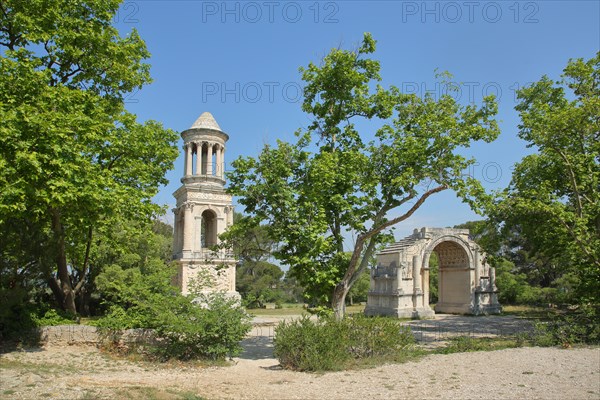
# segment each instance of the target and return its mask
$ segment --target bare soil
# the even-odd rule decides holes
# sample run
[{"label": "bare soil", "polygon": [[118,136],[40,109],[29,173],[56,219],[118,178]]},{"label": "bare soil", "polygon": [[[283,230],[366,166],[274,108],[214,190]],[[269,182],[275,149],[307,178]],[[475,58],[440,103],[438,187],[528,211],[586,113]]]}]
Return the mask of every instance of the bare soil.
[{"label": "bare soil", "polygon": [[14,350],[0,354],[0,399],[118,399],[123,398],[190,399],[430,399],[600,399],[600,348],[592,347],[567,349],[530,347],[487,352],[458,353],[447,355],[429,355],[418,361],[377,367],[372,369],[319,374],[304,373],[282,370],[272,355],[272,344],[269,327],[256,327],[255,336],[244,341],[245,352],[226,366],[207,366],[184,364],[156,364],[118,359],[103,353],[93,346],[63,346],[49,345],[39,348]]}]

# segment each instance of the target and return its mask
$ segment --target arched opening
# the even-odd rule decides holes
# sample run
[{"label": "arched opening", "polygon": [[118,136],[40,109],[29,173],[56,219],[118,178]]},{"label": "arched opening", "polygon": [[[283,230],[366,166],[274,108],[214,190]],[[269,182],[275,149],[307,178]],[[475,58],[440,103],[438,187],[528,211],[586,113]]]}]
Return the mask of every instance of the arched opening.
[{"label": "arched opening", "polygon": [[437,257],[437,279],[438,283],[437,288],[437,303],[435,308],[436,312],[454,312],[456,307],[471,304],[471,291],[470,272],[469,257],[465,249],[460,245],[453,241],[444,241],[435,246],[433,250]]},{"label": "arched opening", "polygon": [[201,216],[201,232],[200,239],[202,248],[207,248],[213,246],[217,244],[217,220],[216,216],[214,212],[209,210],[205,210]]}]

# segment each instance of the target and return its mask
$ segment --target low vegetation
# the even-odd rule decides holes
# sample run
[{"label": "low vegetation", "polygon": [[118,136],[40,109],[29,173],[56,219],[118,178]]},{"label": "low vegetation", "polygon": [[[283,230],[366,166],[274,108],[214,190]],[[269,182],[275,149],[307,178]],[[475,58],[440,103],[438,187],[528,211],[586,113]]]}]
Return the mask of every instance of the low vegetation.
[{"label": "low vegetation", "polygon": [[[185,361],[199,359],[220,360],[238,355],[242,349],[240,342],[251,328],[250,317],[235,299],[227,298],[224,294],[216,293],[208,295],[201,293],[202,284],[192,285],[190,295],[186,296],[181,295],[176,288],[170,285],[174,270],[159,264],[144,271],[136,270],[122,270],[117,267],[98,277],[98,284],[110,299],[111,305],[107,314],[93,323],[104,331],[108,340],[105,344],[108,348],[123,353],[135,352],[148,358],[162,361],[173,359]],[[153,330],[154,340],[141,346],[124,346],[120,339],[120,334],[124,329],[141,328]]]},{"label": "low vegetation", "polygon": [[305,316],[297,320],[288,322],[284,321],[275,329],[274,354],[284,368],[302,371],[322,371],[339,370],[369,365],[389,361],[403,361],[417,353],[414,338],[409,328],[400,326],[396,320],[381,317],[371,318],[360,315],[355,315],[339,320],[331,318],[323,318],[315,320]]}]

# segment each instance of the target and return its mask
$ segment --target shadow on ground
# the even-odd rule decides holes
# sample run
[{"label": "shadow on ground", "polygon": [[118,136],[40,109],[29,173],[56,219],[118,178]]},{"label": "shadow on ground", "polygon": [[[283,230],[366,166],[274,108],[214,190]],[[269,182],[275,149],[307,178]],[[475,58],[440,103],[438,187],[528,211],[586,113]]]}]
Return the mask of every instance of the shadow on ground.
[{"label": "shadow on ground", "polygon": [[241,359],[255,360],[266,359],[274,358],[273,353],[273,338],[268,336],[255,336],[244,339],[241,343],[244,349],[242,353],[239,357]]},{"label": "shadow on ground", "polygon": [[[461,336],[476,337],[493,337],[512,336],[516,334],[529,332],[533,330],[533,321],[511,316],[472,316],[437,314],[435,319],[410,321],[403,324],[410,327],[417,341],[423,344],[429,344],[439,342],[441,344],[451,337]],[[259,325],[254,326],[248,337],[241,342],[244,349],[239,359],[256,360],[274,358],[273,347],[274,325],[264,324]]]}]

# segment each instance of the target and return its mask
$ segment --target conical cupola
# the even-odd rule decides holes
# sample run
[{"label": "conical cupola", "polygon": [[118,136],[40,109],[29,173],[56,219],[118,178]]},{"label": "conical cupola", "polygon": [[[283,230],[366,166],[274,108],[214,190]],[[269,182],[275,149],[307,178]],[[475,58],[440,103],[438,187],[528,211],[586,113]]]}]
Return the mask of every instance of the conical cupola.
[{"label": "conical cupola", "polygon": [[225,164],[224,159],[225,145],[230,136],[223,132],[211,113],[205,111],[196,120],[190,128],[182,132],[181,136],[183,137],[185,154],[184,175],[181,181],[185,184],[204,183],[224,185],[224,174]]}]

